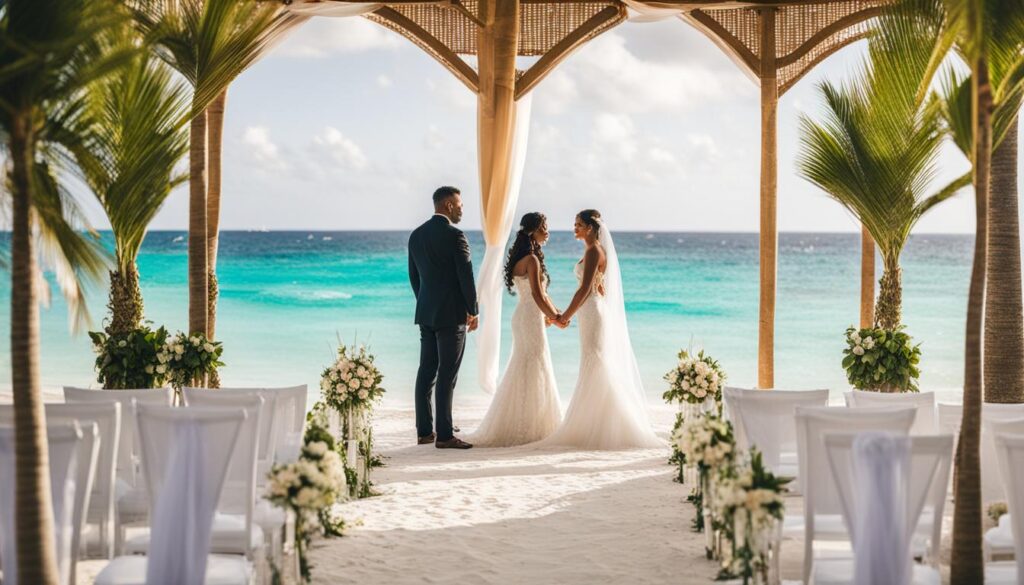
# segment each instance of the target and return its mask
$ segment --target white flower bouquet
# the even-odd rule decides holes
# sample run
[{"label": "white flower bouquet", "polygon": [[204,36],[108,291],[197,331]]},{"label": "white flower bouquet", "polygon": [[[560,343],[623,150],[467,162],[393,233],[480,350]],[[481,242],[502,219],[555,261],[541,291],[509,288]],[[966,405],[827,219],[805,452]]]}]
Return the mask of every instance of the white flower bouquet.
[{"label": "white flower bouquet", "polygon": [[695,465],[703,472],[731,463],[734,458],[736,449],[732,423],[714,414],[710,414],[706,416],[693,418],[684,421],[673,436],[673,442],[688,464]]},{"label": "white flower bouquet", "polygon": [[204,334],[200,333],[189,335],[179,332],[175,335],[167,338],[157,355],[157,364],[148,366],[146,372],[165,376],[174,388],[179,390],[187,385],[202,385],[207,375],[215,372],[217,368],[225,365],[220,360],[223,350],[222,343],[208,340]]},{"label": "white flower bouquet", "polygon": [[709,356],[702,350],[695,355],[685,349],[679,352],[677,365],[664,376],[665,380],[669,382],[669,389],[663,395],[664,400],[671,403],[703,404],[710,399],[716,403],[720,403],[722,388],[726,379],[726,375],[717,361]]},{"label": "white flower bouquet", "polygon": [[382,376],[374,363],[374,356],[363,346],[353,350],[342,344],[338,350],[337,360],[323,371],[321,379],[321,395],[324,402],[339,412],[346,412],[352,409],[367,409],[384,394],[385,390],[381,386]]},{"label": "white flower bouquet", "polygon": [[331,506],[345,495],[346,491],[345,473],[341,456],[322,441],[314,441],[305,445],[298,460],[290,463],[275,465],[270,473],[265,495],[268,500],[280,506],[310,513],[318,513],[322,510]]}]

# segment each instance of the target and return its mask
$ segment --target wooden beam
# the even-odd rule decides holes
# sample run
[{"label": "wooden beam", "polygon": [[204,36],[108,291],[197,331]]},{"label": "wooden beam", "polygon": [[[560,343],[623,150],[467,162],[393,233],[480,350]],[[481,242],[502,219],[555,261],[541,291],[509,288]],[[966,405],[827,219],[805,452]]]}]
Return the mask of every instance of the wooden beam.
[{"label": "wooden beam", "polygon": [[776,75],[775,43],[776,8],[765,8],[758,11],[758,21],[761,61],[760,77],[761,95],[761,161],[760,194],[760,287],[758,343],[758,387],[763,389],[774,388],[774,335],[777,269],[777,117],[778,95]]},{"label": "wooden beam", "polygon": [[600,11],[590,18],[564,38],[542,56],[516,82],[515,100],[519,99],[525,95],[576,49],[588,40],[594,31],[612,21],[625,18],[625,8],[621,6],[608,6]]},{"label": "wooden beam", "polygon": [[477,72],[439,40],[406,16],[388,6],[384,6],[371,14],[392,23],[424,48],[448,69],[474,93],[479,93],[479,77]]}]

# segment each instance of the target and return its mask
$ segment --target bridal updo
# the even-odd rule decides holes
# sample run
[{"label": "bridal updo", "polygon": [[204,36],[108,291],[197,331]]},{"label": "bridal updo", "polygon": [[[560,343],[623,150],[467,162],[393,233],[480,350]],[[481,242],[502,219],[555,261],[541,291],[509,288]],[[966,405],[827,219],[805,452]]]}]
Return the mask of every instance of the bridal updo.
[{"label": "bridal updo", "polygon": [[505,284],[511,295],[516,295],[513,279],[513,272],[516,265],[521,259],[531,254],[537,257],[541,266],[544,283],[549,281],[548,274],[541,245],[533,240],[532,234],[547,224],[545,215],[538,212],[530,212],[523,216],[520,223],[520,228],[516,234],[514,242],[509,251],[505,268]]},{"label": "bridal updo", "polygon": [[601,215],[599,211],[595,209],[585,209],[578,213],[578,217],[582,223],[590,227],[594,230],[596,236],[600,231],[601,224],[600,223]]}]

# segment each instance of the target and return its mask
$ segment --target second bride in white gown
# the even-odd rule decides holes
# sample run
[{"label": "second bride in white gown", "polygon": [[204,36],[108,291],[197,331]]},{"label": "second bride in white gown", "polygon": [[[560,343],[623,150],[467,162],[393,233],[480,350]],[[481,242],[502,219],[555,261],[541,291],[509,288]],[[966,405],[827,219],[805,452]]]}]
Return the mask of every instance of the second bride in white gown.
[{"label": "second bride in white gown", "polygon": [[664,445],[651,428],[647,412],[646,399],[628,333],[619,263],[611,236],[596,210],[585,210],[576,215],[574,235],[587,245],[583,258],[576,266],[575,272],[580,284],[571,303],[559,320],[561,326],[565,326],[574,315],[578,316],[580,339],[580,363],[578,380],[562,425],[542,445],[558,445],[590,450],[605,450],[660,447]]},{"label": "second bride in white gown", "polygon": [[547,340],[545,319],[553,320],[559,315],[546,294],[548,278],[541,246],[549,239],[545,215],[538,213],[527,213],[523,218],[505,267],[506,284],[511,294],[518,294],[519,300],[511,319],[513,339],[510,359],[486,415],[475,433],[467,439],[475,445],[483,447],[507,447],[539,441],[552,433],[558,425],[561,417],[561,409]]}]

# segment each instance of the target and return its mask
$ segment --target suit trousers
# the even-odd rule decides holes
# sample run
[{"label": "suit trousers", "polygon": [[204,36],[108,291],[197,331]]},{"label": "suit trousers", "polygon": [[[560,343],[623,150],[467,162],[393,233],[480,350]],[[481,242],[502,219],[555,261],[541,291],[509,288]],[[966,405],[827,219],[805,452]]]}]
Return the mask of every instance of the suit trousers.
[{"label": "suit trousers", "polygon": [[436,387],[436,432],[438,441],[447,441],[453,437],[452,398],[465,348],[466,326],[462,325],[443,327],[432,327],[420,325],[421,346],[419,367],[415,385],[415,401],[417,432],[419,437],[429,436],[434,429],[434,419],[432,411],[431,396]]}]

